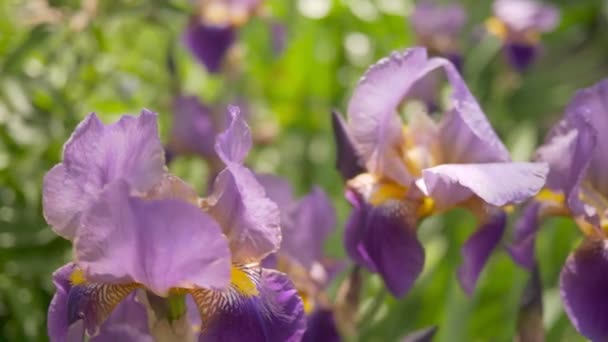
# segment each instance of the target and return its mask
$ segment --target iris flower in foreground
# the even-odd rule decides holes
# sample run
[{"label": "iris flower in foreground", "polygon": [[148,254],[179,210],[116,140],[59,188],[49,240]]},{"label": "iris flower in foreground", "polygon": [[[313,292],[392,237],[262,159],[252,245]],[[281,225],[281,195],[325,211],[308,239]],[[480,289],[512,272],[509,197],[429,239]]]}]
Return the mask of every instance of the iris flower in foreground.
[{"label": "iris flower in foreground", "polygon": [[[164,153],[158,135],[155,114],[144,110],[139,117],[124,116],[116,123],[106,126],[92,113],[77,128],[64,148],[63,162],[55,166],[44,178],[43,204],[45,217],[55,232],[73,242],[74,260],[53,273],[57,291],[49,308],[48,331],[52,341],[82,341],[85,334],[97,341],[111,339],[172,341],[213,340],[235,341],[246,335],[251,341],[299,340],[305,329],[304,309],[301,300],[285,274],[259,267],[261,259],[278,249],[281,240],[278,207],[265,196],[264,190],[242,162],[252,144],[248,127],[240,118],[237,110],[233,109],[231,126],[216,139],[216,152],[227,166],[217,178],[214,193],[201,200],[187,184],[168,173],[164,166]],[[201,326],[193,327],[187,314],[187,303],[193,303],[198,309]]]},{"label": "iris flower in foreground", "polygon": [[533,0],[495,0],[493,7],[494,16],[490,18],[486,21],[486,27],[489,32],[502,40],[505,46],[505,53],[509,62],[518,70],[525,70],[534,60],[538,54],[541,34],[553,31],[559,22],[559,10],[552,5],[543,3]]},{"label": "iris flower in foreground", "polygon": [[[495,133],[453,64],[444,58],[428,58],[425,48],[414,48],[401,52],[395,52],[369,68],[357,86],[348,105],[348,122],[335,113],[333,118],[338,152],[338,167],[347,181],[346,197],[354,208],[346,227],[345,242],[347,252],[354,261],[374,272],[379,273],[390,291],[397,296],[405,295],[423,270],[424,250],[417,237],[417,225],[423,218],[457,207],[468,208],[476,217],[481,225],[462,247],[463,263],[458,271],[458,279],[467,293],[472,293],[479,275],[491,252],[499,243],[505,227],[506,216],[503,207],[513,203],[519,203],[536,194],[543,186],[548,169],[546,164],[512,162],[508,152]],[[433,72],[443,71],[452,90],[442,116],[438,121],[421,111],[411,113],[408,124],[404,126],[399,112],[402,101],[421,79]]]},{"label": "iris flower in foreground", "polygon": [[560,283],[561,294],[567,314],[575,327],[580,333],[594,341],[608,341],[608,256],[608,176],[606,172],[608,165],[608,137],[604,134],[608,128],[608,80],[604,80],[593,86],[579,91],[567,107],[563,118],[550,132],[544,144],[537,151],[536,160],[547,162],[550,166],[546,187],[525,209],[516,227],[514,244],[510,248],[512,256],[521,265],[527,268],[533,267],[535,236],[541,220],[549,215],[570,216],[575,220],[584,236],[584,240],[568,258],[561,272]]},{"label": "iris flower in foreground", "polygon": [[206,67],[209,72],[214,73],[219,72],[226,54],[230,47],[235,43],[238,28],[245,24],[261,3],[261,0],[199,0],[198,13],[190,21],[183,35],[183,40],[186,46],[195,58]]},{"label": "iris flower in foreground", "polygon": [[268,257],[266,263],[288,275],[303,298],[304,307],[308,317],[308,326],[303,341],[322,341],[327,342],[340,341],[332,309],[333,305],[324,291],[344,265],[336,260],[325,257],[323,250],[325,241],[336,227],[336,215],[332,203],[324,191],[320,188],[316,187],[304,197],[298,200],[294,198],[290,184],[286,180],[270,175],[259,175],[258,179],[265,188],[270,199],[277,203],[281,212],[282,244],[278,252]]}]

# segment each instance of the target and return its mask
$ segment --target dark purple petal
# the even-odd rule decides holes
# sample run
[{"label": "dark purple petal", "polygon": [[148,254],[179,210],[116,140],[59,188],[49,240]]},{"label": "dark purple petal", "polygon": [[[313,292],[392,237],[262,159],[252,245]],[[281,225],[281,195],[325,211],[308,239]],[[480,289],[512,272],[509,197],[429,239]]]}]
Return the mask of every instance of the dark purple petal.
[{"label": "dark purple petal", "polygon": [[244,269],[256,286],[258,293],[253,295],[245,293],[235,285],[224,291],[215,291],[199,290],[194,292],[193,296],[199,307],[203,321],[203,327],[198,341],[242,341],[243,336],[247,336],[247,341],[255,342],[260,341],[300,341],[306,328],[306,319],[302,302],[291,282],[284,274],[271,270],[250,268],[252,269]]},{"label": "dark purple petal", "polygon": [[560,291],[566,312],[577,331],[593,341],[604,341],[608,340],[608,293],[608,249],[605,240],[587,240],[568,257],[560,276]]},{"label": "dark purple petal", "polygon": [[216,25],[193,21],[188,25],[183,34],[183,41],[185,45],[198,62],[204,65],[210,73],[214,73],[219,72],[226,54],[236,39],[236,32],[234,27],[230,25]]},{"label": "dark purple petal", "polygon": [[369,205],[365,204],[360,195],[351,190],[347,190],[346,197],[353,207],[345,227],[344,240],[345,249],[350,258],[356,263],[365,267],[373,272],[377,272],[376,267],[365,249],[363,242],[364,233],[367,229],[366,224],[368,213],[370,209]]},{"label": "dark purple petal", "polygon": [[523,71],[527,69],[537,57],[539,46],[525,43],[509,42],[505,46],[505,52],[508,62],[518,71]]},{"label": "dark purple petal", "polygon": [[465,23],[467,16],[463,7],[458,4],[440,5],[432,1],[425,0],[417,4],[412,13],[410,19],[411,25],[418,36],[423,37],[427,37],[440,36],[446,38],[455,38]]},{"label": "dark purple petal", "polygon": [[332,126],[334,134],[334,139],[336,146],[336,166],[345,181],[352,178],[359,174],[364,172],[363,168],[360,164],[359,158],[355,149],[354,145],[341,114],[334,111],[332,113]]},{"label": "dark purple petal", "polygon": [[336,217],[335,210],[329,198],[321,188],[315,187],[309,194],[300,200],[296,207],[294,207],[290,213],[290,221],[283,223],[282,229],[283,235],[283,239],[280,252],[285,254],[306,268],[310,267],[317,261],[322,260],[325,241],[335,228],[336,224]]},{"label": "dark purple petal", "polygon": [[126,183],[116,182],[101,195],[100,201],[94,205],[83,219],[83,223],[75,239],[75,252],[79,267],[83,269],[86,280],[108,283],[131,282],[142,284],[151,291],[161,296],[166,294],[172,287],[189,288],[195,287],[220,288],[227,286],[230,275],[230,254],[227,242],[216,222],[198,208],[179,200],[153,200],[145,201],[135,197],[129,197]]},{"label": "dark purple petal", "polygon": [[423,248],[416,235],[415,227],[410,221],[414,213],[406,202],[391,200],[375,207],[363,202],[357,203],[348,224],[345,238],[347,251],[354,261],[381,275],[387,287],[394,296],[401,297],[406,294],[422,271],[425,257]]},{"label": "dark purple petal", "polygon": [[[53,280],[56,290],[48,310],[47,331],[51,342],[68,341],[67,337],[69,324],[68,321],[68,308],[67,304],[68,300],[68,294],[71,288],[70,277],[75,268],[74,263],[69,263],[56,270],[53,274]],[[80,337],[84,333],[84,329],[81,330]]]},{"label": "dark purple petal", "polygon": [[513,243],[507,247],[512,259],[519,265],[530,270],[536,265],[535,255],[535,246],[536,236],[539,226],[539,212],[541,207],[541,203],[534,201],[525,207],[515,224]]},{"label": "dark purple petal", "polygon": [[448,208],[459,203],[473,195],[480,197],[485,202],[495,206],[501,206],[512,203],[520,203],[534,195],[543,187],[548,169],[547,165],[543,163],[519,163],[460,164],[446,164],[423,170],[423,176],[416,183],[424,194],[433,198],[437,206],[441,208]]},{"label": "dark purple petal", "polygon": [[433,338],[437,331],[437,327],[433,326],[415,331],[409,334],[402,339],[401,342],[431,342]]},{"label": "dark purple petal", "polygon": [[507,25],[512,30],[516,32],[524,32],[530,30],[538,32],[548,32],[553,30],[557,25],[559,21],[559,11],[555,6],[534,0],[495,0],[493,6],[494,15]]},{"label": "dark purple petal", "polygon": [[339,342],[342,341],[338,332],[332,311],[327,309],[321,309],[312,313],[307,320],[307,328],[301,342]]},{"label": "dark purple petal", "polygon": [[214,143],[216,134],[211,115],[211,109],[201,103],[197,96],[179,96],[174,100],[173,107],[173,121],[170,144],[172,152],[183,154],[197,154],[206,157],[214,155]]},{"label": "dark purple petal", "polygon": [[488,222],[484,223],[465,243],[461,249],[461,253],[463,257],[463,262],[458,271],[458,278],[462,287],[468,295],[472,294],[475,288],[476,283],[483,269],[493,250],[497,247],[500,242],[506,226],[506,214],[501,211],[489,218]]},{"label": "dark purple petal", "polygon": [[135,191],[146,192],[158,182],[164,172],[164,152],[158,134],[155,114],[144,109],[139,117],[123,116],[118,122],[106,126],[92,113],[80,123],[64,147],[63,162],[55,166],[44,178],[42,203],[46,220],[58,234],[68,239],[73,237],[82,212],[92,204],[106,185],[118,179],[126,181]]}]

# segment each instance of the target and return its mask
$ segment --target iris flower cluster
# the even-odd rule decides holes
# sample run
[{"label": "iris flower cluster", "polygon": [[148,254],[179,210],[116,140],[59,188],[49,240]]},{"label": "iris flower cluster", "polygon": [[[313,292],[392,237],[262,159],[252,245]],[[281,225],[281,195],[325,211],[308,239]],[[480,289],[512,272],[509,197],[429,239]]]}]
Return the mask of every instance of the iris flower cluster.
[{"label": "iris flower cluster", "polygon": [[92,113],[76,129],[64,148],[63,161],[50,170],[44,179],[43,204],[45,218],[57,234],[71,241],[73,246],[73,261],[58,269],[53,275],[56,292],[49,309],[48,332],[52,341],[81,341],[85,335],[96,341],[108,340],[205,341],[213,340],[234,341],[247,337],[251,341],[299,341],[306,327],[304,306],[296,290],[285,274],[259,266],[261,261],[279,248],[281,240],[279,208],[266,195],[264,189],[242,162],[251,147],[251,133],[236,108],[231,108],[231,125],[216,139],[215,150],[226,167],[216,178],[212,194],[201,199],[189,185],[168,172],[164,164],[164,153],[158,134],[156,114],[145,110],[138,116],[124,116],[116,123],[105,125]]}]

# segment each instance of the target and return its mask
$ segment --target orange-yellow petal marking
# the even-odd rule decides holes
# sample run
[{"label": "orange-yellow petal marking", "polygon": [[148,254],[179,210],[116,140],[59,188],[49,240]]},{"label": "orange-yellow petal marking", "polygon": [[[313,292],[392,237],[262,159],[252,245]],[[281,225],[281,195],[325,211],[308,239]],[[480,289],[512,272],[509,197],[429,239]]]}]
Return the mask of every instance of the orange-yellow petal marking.
[{"label": "orange-yellow petal marking", "polygon": [[485,24],[487,31],[491,33],[497,37],[502,40],[505,40],[508,34],[508,29],[505,24],[505,23],[496,17],[489,17],[485,22]]},{"label": "orange-yellow petal marking", "polygon": [[69,278],[70,283],[74,286],[81,285],[87,282],[86,281],[83,271],[80,269],[76,268],[71,274]]},{"label": "orange-yellow petal marking", "polygon": [[241,295],[248,297],[255,296],[259,295],[259,292],[253,280],[249,277],[247,273],[237,266],[232,265],[231,270],[231,283],[232,287],[236,289]]}]

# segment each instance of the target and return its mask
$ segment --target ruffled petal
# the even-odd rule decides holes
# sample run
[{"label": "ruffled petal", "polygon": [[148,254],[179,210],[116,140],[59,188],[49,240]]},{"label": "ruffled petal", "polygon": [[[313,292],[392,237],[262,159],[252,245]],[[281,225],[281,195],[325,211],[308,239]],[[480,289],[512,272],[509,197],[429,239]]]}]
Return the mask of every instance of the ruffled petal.
[{"label": "ruffled petal", "polygon": [[324,245],[325,241],[335,228],[336,224],[336,217],[335,210],[327,194],[320,187],[314,187],[312,191],[308,195],[301,199],[297,205],[290,213],[290,221],[283,223],[283,238],[281,248],[281,252],[285,254],[302,265],[307,268],[311,267],[315,262],[321,260],[324,254]]},{"label": "ruffled petal", "polygon": [[203,323],[202,331],[198,341],[242,341],[244,335],[248,341],[300,341],[306,328],[306,319],[302,302],[295,289],[289,280],[284,274],[271,270],[255,268],[240,268],[247,277],[234,282],[229,289],[222,291],[196,290],[192,294],[200,310]]},{"label": "ruffled petal", "polygon": [[278,250],[281,241],[280,220],[280,213],[277,205],[267,197],[265,191],[252,172],[241,164],[251,146],[251,137],[249,128],[237,110],[233,108],[231,112],[232,120],[227,130],[218,136],[216,143],[216,151],[227,167],[217,176],[213,186],[213,193],[203,201],[203,205],[208,211],[220,224],[230,243],[233,261],[240,263],[258,262],[271,253]]},{"label": "ruffled petal", "polygon": [[535,258],[535,246],[536,236],[539,226],[539,216],[541,205],[541,203],[535,201],[527,205],[523,210],[515,225],[513,242],[507,249],[513,260],[519,265],[530,270],[532,270],[536,263]]},{"label": "ruffled petal", "polygon": [[501,206],[512,203],[519,203],[538,193],[544,184],[548,168],[547,164],[541,163],[517,163],[460,164],[446,164],[423,170],[422,178],[415,183],[424,194],[433,198],[437,206],[441,208],[448,208],[459,203],[473,195],[480,197],[485,202],[495,206]]},{"label": "ruffled petal", "polygon": [[178,200],[155,200],[145,201],[128,195],[128,186],[123,182],[116,182],[105,191],[83,219],[83,223],[76,237],[75,244],[76,259],[87,280],[104,283],[133,282],[142,284],[151,291],[161,296],[166,294],[172,287],[189,288],[195,287],[222,288],[228,284],[230,268],[230,255],[227,242],[216,222],[197,207]]},{"label": "ruffled petal", "polygon": [[336,167],[341,174],[344,180],[347,180],[352,178],[359,174],[364,172],[363,168],[360,164],[359,158],[350,134],[342,117],[339,113],[332,111],[332,126],[334,134],[334,139],[336,146]]},{"label": "ruffled petal", "polygon": [[608,340],[608,293],[608,248],[605,240],[587,240],[574,252],[568,258],[560,275],[560,291],[566,312],[577,331],[593,341],[604,341]]},{"label": "ruffled petal", "polygon": [[307,320],[307,328],[301,342],[340,342],[341,340],[335,321],[334,316],[332,311],[327,309],[321,309],[312,313]]},{"label": "ruffled petal", "polygon": [[457,271],[460,284],[468,295],[472,294],[475,288],[476,283],[484,267],[492,252],[498,245],[503,235],[506,225],[506,214],[500,211],[489,218],[488,222],[484,223],[465,243],[461,249],[461,253],[463,257],[463,262]]},{"label": "ruffled petal", "polygon": [[214,144],[216,132],[213,123],[211,115],[211,109],[202,104],[198,97],[194,96],[179,96],[174,100],[173,107],[173,123],[171,131],[171,136],[170,145],[173,153],[188,154],[197,154],[206,157],[214,155]]},{"label": "ruffled petal", "polygon": [[88,208],[107,184],[119,179],[126,181],[135,191],[146,192],[159,181],[164,171],[164,152],[158,134],[155,114],[144,109],[139,117],[123,116],[118,122],[106,126],[92,113],[80,123],[64,147],[63,163],[56,165],[44,178],[42,203],[44,215],[47,221],[58,234],[68,239],[73,238],[81,213]]},{"label": "ruffled petal", "polygon": [[198,22],[193,20],[184,31],[182,39],[185,46],[197,61],[205,66],[210,73],[215,73],[219,72],[226,54],[236,39],[236,33],[235,28],[230,25],[215,25]]}]

